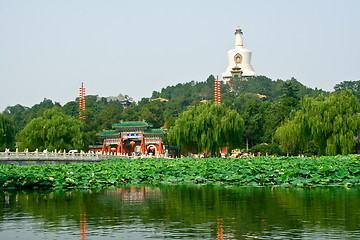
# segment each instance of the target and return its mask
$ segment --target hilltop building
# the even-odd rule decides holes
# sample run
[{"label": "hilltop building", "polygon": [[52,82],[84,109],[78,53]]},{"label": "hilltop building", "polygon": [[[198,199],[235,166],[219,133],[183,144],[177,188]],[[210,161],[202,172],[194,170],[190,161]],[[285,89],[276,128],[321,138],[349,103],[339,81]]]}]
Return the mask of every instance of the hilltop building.
[{"label": "hilltop building", "polygon": [[95,135],[99,136],[104,139],[103,144],[102,152],[115,152],[119,154],[127,154],[129,155],[133,153],[138,154],[149,154],[151,153],[155,155],[159,154],[163,154],[163,145],[162,138],[166,133],[166,131],[162,129],[154,129],[152,124],[148,123],[144,121],[133,121],[129,122],[122,122],[112,125],[113,130],[105,130]]},{"label": "hilltop building", "polygon": [[97,101],[102,101],[100,100],[105,99],[109,102],[114,101],[119,101],[123,106],[125,109],[128,105],[129,106],[134,103],[136,102],[130,97],[126,95],[124,96],[121,94],[120,93],[117,97],[113,96],[105,97],[97,97]]},{"label": "hilltop building", "polygon": [[158,97],[160,98],[151,99],[151,101],[157,101],[164,102],[168,102],[169,100],[164,98]]},{"label": "hilltop building", "polygon": [[239,26],[236,30],[235,35],[235,48],[228,51],[227,55],[228,59],[228,66],[226,70],[222,75],[223,79],[227,82],[235,75],[237,77],[243,77],[256,76],[256,75],[253,68],[250,63],[251,61],[251,54],[252,54],[250,50],[243,48],[242,34],[243,34]]}]

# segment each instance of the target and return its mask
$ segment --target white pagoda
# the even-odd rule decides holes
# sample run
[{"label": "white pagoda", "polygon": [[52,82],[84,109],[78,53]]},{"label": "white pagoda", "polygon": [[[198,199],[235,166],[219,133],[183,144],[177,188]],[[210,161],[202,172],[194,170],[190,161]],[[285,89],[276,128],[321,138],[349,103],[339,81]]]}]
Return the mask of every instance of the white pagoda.
[{"label": "white pagoda", "polygon": [[233,68],[241,68],[242,74],[243,77],[252,76],[256,76],[256,75],[253,68],[250,63],[251,59],[251,54],[252,54],[250,50],[243,48],[242,34],[243,34],[239,26],[236,30],[235,35],[235,48],[228,51],[227,55],[228,59],[228,66],[226,70],[222,75],[222,76],[225,81],[229,81],[232,76],[231,70],[232,72]]}]

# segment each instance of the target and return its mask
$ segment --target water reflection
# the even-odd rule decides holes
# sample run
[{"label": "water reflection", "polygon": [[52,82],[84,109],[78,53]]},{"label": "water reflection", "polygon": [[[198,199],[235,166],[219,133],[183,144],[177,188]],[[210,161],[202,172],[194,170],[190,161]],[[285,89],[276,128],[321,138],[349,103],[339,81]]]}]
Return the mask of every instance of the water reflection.
[{"label": "water reflection", "polygon": [[217,240],[223,240],[223,220],[222,218],[218,218],[217,221]]},{"label": "water reflection", "polygon": [[80,240],[86,240],[86,211],[85,207],[80,207]]},{"label": "water reflection", "polygon": [[108,190],[104,191],[104,194],[113,198],[120,201],[125,204],[139,204],[144,203],[146,198],[160,198],[161,196],[161,192],[160,188],[142,187],[137,187],[131,186],[133,187],[122,188],[124,187],[114,190]]},{"label": "water reflection", "polygon": [[24,238],[29,239],[92,239],[99,236],[104,239],[113,238],[136,239],[150,238],[157,239],[248,239],[252,238],[261,239],[333,239],[337,238],[346,239],[360,238],[360,188],[346,189],[335,187],[331,188],[297,189],[209,186],[176,186],[167,185],[154,187],[127,187],[99,191],[89,190],[40,192],[36,191],[0,191],[0,237],[6,239]]}]

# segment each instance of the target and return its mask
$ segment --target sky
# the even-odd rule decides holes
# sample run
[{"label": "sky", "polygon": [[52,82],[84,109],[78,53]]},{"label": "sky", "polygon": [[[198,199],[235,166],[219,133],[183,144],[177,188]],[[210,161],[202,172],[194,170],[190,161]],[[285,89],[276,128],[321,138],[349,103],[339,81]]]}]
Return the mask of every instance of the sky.
[{"label": "sky", "polygon": [[221,1],[203,0],[160,1],[136,0],[131,1],[111,0],[0,0],[0,113],[8,106],[19,104],[30,107],[41,102],[46,98],[63,104],[75,100],[79,93],[79,88],[83,81],[87,95],[97,95],[101,97],[128,95],[137,101],[144,97],[151,97],[152,91],[160,91],[165,87],[191,81],[204,81],[211,75],[221,75],[227,67],[227,51],[234,48],[235,40],[235,30],[239,25],[243,32],[244,47],[252,51],[252,65],[257,75],[263,75],[275,80],[279,79],[286,80],[293,77],[306,86],[331,91],[335,85],[343,81],[353,81],[360,80],[360,1],[354,0],[304,0],[300,1],[278,0],[225,0]]}]

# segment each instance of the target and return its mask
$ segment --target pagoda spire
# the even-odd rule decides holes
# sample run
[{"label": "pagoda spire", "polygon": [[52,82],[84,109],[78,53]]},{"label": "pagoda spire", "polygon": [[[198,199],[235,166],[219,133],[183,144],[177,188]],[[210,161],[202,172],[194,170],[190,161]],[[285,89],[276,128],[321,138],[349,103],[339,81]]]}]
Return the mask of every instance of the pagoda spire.
[{"label": "pagoda spire", "polygon": [[239,26],[238,27],[236,30],[235,35],[236,36],[235,39],[235,47],[241,47],[242,49],[243,45],[242,36],[241,36],[243,33]]}]

